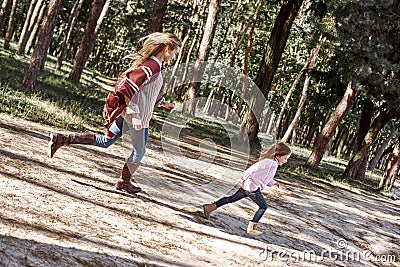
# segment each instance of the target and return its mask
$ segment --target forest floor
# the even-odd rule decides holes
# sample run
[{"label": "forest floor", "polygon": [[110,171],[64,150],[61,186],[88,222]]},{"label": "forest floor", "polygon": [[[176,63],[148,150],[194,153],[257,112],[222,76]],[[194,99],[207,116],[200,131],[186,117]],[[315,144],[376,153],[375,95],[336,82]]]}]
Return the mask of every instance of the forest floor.
[{"label": "forest floor", "polygon": [[[0,266],[234,266],[400,266],[400,201],[375,194],[326,183],[320,183],[310,177],[299,178],[279,171],[276,178],[281,184],[280,188],[271,188],[265,192],[269,208],[259,224],[259,229],[265,233],[259,237],[248,236],[245,230],[256,209],[256,205],[247,199],[223,207],[214,212],[209,220],[202,217],[202,204],[211,202],[237,188],[241,167],[241,153],[228,153],[224,148],[198,142],[188,134],[175,144],[185,153],[181,154],[163,154],[163,143],[155,137],[150,139],[144,162],[135,175],[136,180],[145,190],[134,196],[115,190],[114,185],[124,161],[125,142],[119,142],[107,149],[84,146],[62,147],[52,159],[47,156],[48,135],[54,128],[0,114]],[[302,164],[294,158],[287,164]]]}]

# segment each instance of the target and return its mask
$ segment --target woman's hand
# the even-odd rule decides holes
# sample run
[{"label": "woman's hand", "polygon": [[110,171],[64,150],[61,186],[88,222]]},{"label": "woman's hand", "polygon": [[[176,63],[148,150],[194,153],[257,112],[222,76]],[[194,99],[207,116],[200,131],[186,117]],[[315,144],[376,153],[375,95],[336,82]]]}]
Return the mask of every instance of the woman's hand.
[{"label": "woman's hand", "polygon": [[139,114],[132,114],[132,125],[135,130],[139,130],[143,128],[143,122],[140,117]]}]

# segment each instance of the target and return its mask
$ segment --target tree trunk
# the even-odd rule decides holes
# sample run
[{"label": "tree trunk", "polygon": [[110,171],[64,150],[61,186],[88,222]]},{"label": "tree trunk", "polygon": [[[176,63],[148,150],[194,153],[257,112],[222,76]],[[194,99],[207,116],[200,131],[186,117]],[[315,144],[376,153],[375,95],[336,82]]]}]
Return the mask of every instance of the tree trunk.
[{"label": "tree trunk", "polygon": [[181,78],[180,86],[179,86],[177,91],[176,94],[177,99],[181,99],[184,86],[187,83],[186,78],[188,74],[189,60],[190,62],[191,55],[197,42],[201,35],[201,31],[203,24],[204,20],[203,17],[205,12],[207,8],[207,3],[204,4],[199,12],[195,12],[197,11],[196,6],[196,1],[194,1],[192,16],[192,20],[191,21],[193,25],[197,22],[198,22],[198,27],[196,28],[194,36],[191,44],[189,47],[186,57],[185,65],[182,77]]},{"label": "tree trunk", "polygon": [[77,0],[74,5],[71,11],[71,13],[69,17],[68,23],[64,31],[64,35],[57,61],[56,68],[56,70],[60,70],[65,56],[67,46],[73,29],[76,23],[78,15],[79,15],[84,0]]},{"label": "tree trunk", "polygon": [[30,35],[26,43],[25,48],[25,54],[29,54],[28,53],[32,45],[35,38],[37,32],[40,27],[40,22],[42,21],[44,13],[45,13],[46,5],[45,1],[44,3],[37,2],[37,7],[40,3],[41,5],[40,10],[36,20],[35,21],[34,25],[31,31],[30,30]]},{"label": "tree trunk", "polygon": [[383,153],[391,140],[398,134],[398,132],[397,128],[393,128],[389,135],[379,148],[377,150],[373,159],[370,161],[368,169],[370,171],[374,170],[376,166],[381,158],[383,154]]},{"label": "tree trunk", "polygon": [[216,28],[221,0],[211,0],[209,5],[209,9],[207,19],[203,36],[200,46],[198,50],[197,56],[190,85],[184,97],[183,109],[183,113],[189,115],[193,116],[195,111],[196,103],[196,97],[198,96],[200,88],[200,82],[202,78],[204,71],[204,62],[207,61],[209,51]]},{"label": "tree trunk", "polygon": [[162,31],[162,20],[165,14],[167,7],[168,0],[156,0],[153,11],[152,15],[150,17],[147,29],[147,34],[153,33],[154,32],[158,32]]},{"label": "tree trunk", "polygon": [[30,60],[30,64],[23,81],[23,87],[28,90],[33,90],[35,86],[37,77],[44,64],[46,59],[47,53],[52,37],[55,26],[56,19],[61,5],[61,0],[50,0],[49,4],[49,8],[40,30],[38,37],[38,41],[36,43],[34,51]]},{"label": "tree trunk", "polygon": [[354,154],[347,166],[342,176],[345,179],[357,179],[355,178],[364,179],[365,177],[366,165],[369,147],[371,146],[376,136],[379,132],[394,115],[396,109],[392,108],[379,113],[379,114],[373,121],[369,130],[367,134],[363,140],[361,145]]},{"label": "tree trunk", "polygon": [[390,190],[391,190],[395,180],[396,173],[398,172],[400,164],[400,138],[399,138],[395,146],[387,168],[379,184],[378,188],[381,189],[386,188]]},{"label": "tree trunk", "polygon": [[7,30],[5,37],[4,45],[4,49],[8,50],[10,46],[10,43],[12,35],[14,31],[13,22],[14,24],[15,13],[17,5],[17,0],[13,0],[12,3],[12,7],[10,13],[8,25]]},{"label": "tree trunk", "polygon": [[317,168],[319,165],[327,146],[331,139],[338,125],[349,108],[355,96],[356,90],[352,87],[351,82],[349,82],[346,90],[344,95],[342,99],[336,108],[323,128],[323,130],[319,133],[315,142],[314,143],[313,150],[306,163],[306,165],[313,168]]},{"label": "tree trunk", "polygon": [[353,151],[357,151],[358,149],[361,145],[365,136],[366,136],[371,125],[372,118],[374,107],[373,103],[370,99],[366,99],[363,103],[362,105],[363,107],[361,116],[358,130],[352,147]]},{"label": "tree trunk", "polygon": [[80,80],[85,64],[88,59],[90,54],[92,51],[97,37],[95,33],[97,22],[102,11],[104,0],[94,0],[92,5],[91,12],[90,16],[88,20],[83,38],[80,46],[75,57],[74,65],[68,78],[73,82],[78,83]]},{"label": "tree trunk", "polygon": [[245,117],[245,121],[241,124],[240,136],[243,140],[249,138],[250,147],[257,149],[261,147],[260,141],[258,137],[259,125],[259,119],[265,105],[266,98],[270,90],[272,82],[274,76],[281,58],[289,36],[291,27],[295,19],[298,12],[302,5],[304,0],[294,0],[287,3],[282,6],[278,15],[275,21],[274,26],[269,39],[266,50],[259,68],[255,83],[262,95],[257,94],[251,97],[254,99],[250,101],[251,105],[248,110],[248,114]]},{"label": "tree trunk", "polygon": [[278,118],[275,131],[276,133],[280,127],[283,116],[284,113],[289,102],[291,96],[304,72],[304,71],[308,69],[312,61],[316,62],[315,61],[320,49],[318,48],[317,50],[317,47],[311,55],[309,59],[303,67],[299,72],[296,77],[288,92],[286,96],[280,112]]},{"label": "tree trunk", "polygon": [[[246,34],[251,21],[248,21],[243,31],[242,26],[236,35],[236,39],[234,43],[233,48],[230,55],[230,60],[229,65],[219,85],[219,87],[217,91],[216,99],[220,101],[221,101],[229,75],[231,74],[232,68],[234,65],[237,53],[243,41]],[[216,105],[215,109],[211,113],[215,115],[217,117],[220,111],[220,108],[224,106],[222,105]],[[244,21],[241,23],[244,24]]]},{"label": "tree trunk", "polygon": [[[106,1],[99,16],[98,21],[97,19],[95,30],[94,32],[95,40],[99,34],[101,26],[103,23],[105,17],[106,17],[110,4],[112,0],[106,0]],[[93,49],[93,48],[95,41],[94,41],[92,47],[92,51]]]},{"label": "tree trunk", "polygon": [[339,143],[336,152],[336,157],[341,158],[343,158],[343,152],[345,145],[348,141],[349,133],[349,131],[346,126],[346,129],[344,129],[344,133],[339,141]]},{"label": "tree trunk", "polygon": [[237,113],[239,114],[242,112],[243,108],[244,107],[242,107],[245,95],[248,85],[248,81],[249,77],[248,76],[249,68],[248,66],[250,53],[253,41],[253,36],[258,19],[259,15],[259,10],[264,7],[265,3],[266,2],[262,2],[257,10],[256,16],[252,24],[247,40],[245,53],[244,60],[243,71],[244,79],[241,93],[239,101]]},{"label": "tree trunk", "polygon": [[[291,123],[287,129],[282,139],[281,138],[281,142],[287,142],[289,139],[290,135],[292,131],[296,130],[300,120],[300,117],[306,102],[311,79],[311,78],[308,72],[306,76],[303,87],[303,89],[296,113]],[[315,66],[315,63],[319,52],[321,47],[324,40],[321,36],[320,40],[311,56],[308,71],[312,70]]]},{"label": "tree trunk", "polygon": [[18,43],[16,54],[21,55],[24,53],[25,42],[26,42],[28,34],[28,31],[32,15],[36,5],[37,0],[32,0],[28,11],[27,14]]},{"label": "tree trunk", "polygon": [[0,37],[4,37],[5,35],[4,29],[6,24],[7,14],[8,13],[10,13],[11,7],[11,0],[3,0],[0,6]]}]

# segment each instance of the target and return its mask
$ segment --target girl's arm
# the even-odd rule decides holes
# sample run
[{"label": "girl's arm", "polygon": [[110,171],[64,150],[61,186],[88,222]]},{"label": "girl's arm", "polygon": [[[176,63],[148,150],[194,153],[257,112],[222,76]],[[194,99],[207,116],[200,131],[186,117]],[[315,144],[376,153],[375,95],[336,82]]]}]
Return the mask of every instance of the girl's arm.
[{"label": "girl's arm", "polygon": [[280,187],[280,184],[273,179],[266,185],[270,187],[275,186]]}]

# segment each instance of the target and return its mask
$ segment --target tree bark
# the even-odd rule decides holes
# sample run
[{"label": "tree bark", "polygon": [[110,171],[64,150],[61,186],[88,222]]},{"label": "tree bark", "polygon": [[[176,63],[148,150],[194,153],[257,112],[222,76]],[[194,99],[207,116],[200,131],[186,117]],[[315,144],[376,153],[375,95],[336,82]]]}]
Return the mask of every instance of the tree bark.
[{"label": "tree bark", "polygon": [[88,20],[83,38],[80,46],[75,57],[74,65],[69,76],[69,78],[72,82],[77,83],[79,82],[85,65],[89,57],[89,56],[93,49],[95,41],[97,36],[95,31],[97,26],[97,21],[101,14],[104,1],[102,0],[94,0],[92,5],[91,12],[90,16]]},{"label": "tree bark", "polygon": [[44,64],[46,59],[47,53],[52,37],[55,26],[56,19],[61,5],[61,0],[50,0],[49,4],[49,8],[40,30],[37,43],[36,43],[34,51],[30,60],[30,64],[23,81],[23,87],[28,90],[33,90],[35,86],[37,77]]},{"label": "tree bark", "polygon": [[396,173],[398,172],[400,164],[400,138],[399,138],[395,146],[387,168],[379,184],[378,188],[381,189],[386,188],[390,190],[391,190],[395,180]]},{"label": "tree bark", "polygon": [[[289,138],[292,131],[295,131],[298,125],[300,120],[300,116],[303,111],[304,106],[307,99],[309,86],[310,86],[311,77],[310,76],[307,72],[303,87],[303,89],[296,113],[292,121],[281,140],[281,142],[287,142]],[[315,63],[319,52],[323,42],[322,35],[320,39],[320,40],[311,56],[308,71],[312,70],[315,67]]]},{"label": "tree bark", "polygon": [[15,13],[17,5],[17,0],[13,0],[12,3],[12,7],[10,13],[8,25],[7,30],[5,37],[4,45],[4,49],[8,50],[10,46],[10,43],[12,35],[14,31],[13,22],[14,24]]},{"label": "tree bark", "polygon": [[366,165],[369,147],[371,146],[376,136],[379,132],[393,117],[395,113],[395,108],[391,108],[379,113],[379,115],[375,117],[367,134],[363,140],[361,145],[354,154],[347,166],[342,176],[345,179],[357,179],[355,178],[364,179],[365,177]]},{"label": "tree bark", "polygon": [[259,149],[261,146],[258,136],[259,126],[259,119],[265,105],[266,98],[270,90],[272,82],[274,76],[281,58],[289,36],[291,27],[302,5],[304,0],[295,0],[284,4],[281,8],[279,13],[275,21],[273,30],[272,30],[270,38],[267,44],[266,52],[264,53],[262,61],[259,68],[255,83],[262,95],[255,94],[246,115],[239,134],[241,139],[249,139],[250,146],[255,149]]},{"label": "tree bark", "polygon": [[18,43],[16,54],[21,55],[24,53],[25,42],[26,42],[31,18],[36,5],[37,0],[32,0],[28,11],[27,14]]},{"label": "tree bark", "polygon": [[237,113],[239,114],[242,112],[243,108],[242,106],[244,101],[245,93],[248,87],[248,83],[249,77],[248,78],[249,66],[248,68],[249,62],[249,58],[252,46],[253,40],[253,35],[255,31],[255,29],[259,16],[260,10],[264,7],[265,3],[266,2],[262,2],[259,6],[256,11],[256,16],[253,22],[247,39],[244,59],[243,70],[244,79],[242,89],[240,96]]},{"label": "tree bark", "polygon": [[4,26],[6,23],[6,14],[9,12],[11,12],[11,0],[3,0],[0,6],[0,37],[4,37],[5,35],[3,31]]},{"label": "tree bark", "polygon": [[303,74],[309,67],[310,63],[311,63],[312,59],[316,58],[317,54],[319,53],[319,49],[314,49],[314,51],[309,59],[303,67],[299,72],[296,77],[288,92],[286,96],[277,120],[277,122],[275,132],[278,132],[280,127],[283,116],[284,113],[289,102],[291,95],[295,89]]},{"label": "tree bark", "polygon": [[351,82],[349,82],[346,90],[344,95],[342,99],[336,108],[323,128],[323,130],[319,133],[315,142],[314,143],[313,150],[306,163],[307,166],[314,168],[318,167],[325,151],[338,125],[349,108],[355,96],[356,90],[352,87]]},{"label": "tree bark", "polygon": [[45,2],[43,3],[39,2],[38,1],[37,6],[41,4],[39,13],[38,15],[31,30],[30,29],[30,34],[25,46],[25,54],[29,54],[28,53],[32,45],[35,38],[37,32],[40,27],[40,22],[42,21],[43,17],[46,8],[46,4]]},{"label": "tree bark", "polygon": [[59,54],[57,59],[56,70],[60,70],[65,56],[67,46],[73,29],[76,23],[78,15],[79,15],[84,0],[77,0],[74,5],[71,11],[71,13],[69,17],[68,23],[64,31],[64,35]]},{"label": "tree bark", "polygon": [[146,33],[149,34],[154,32],[158,32],[162,31],[162,20],[165,14],[167,7],[168,0],[156,0],[153,11],[152,15],[150,17]]},{"label": "tree bark", "polygon": [[372,118],[374,107],[373,103],[370,99],[366,99],[363,103],[363,107],[361,116],[358,130],[355,138],[353,143],[352,150],[356,152],[361,145],[365,136],[366,136],[371,125]]},{"label": "tree bark", "polygon": [[376,166],[381,158],[383,154],[383,153],[391,140],[398,134],[398,132],[397,128],[393,128],[391,132],[390,132],[388,136],[382,144],[377,150],[374,157],[370,162],[368,168],[369,172],[370,171],[374,170]]},{"label": "tree bark", "polygon": [[207,8],[207,4],[206,2],[198,12],[196,6],[196,1],[194,1],[193,6],[191,23],[194,25],[198,22],[198,26],[196,28],[193,39],[189,48],[187,52],[186,57],[185,65],[182,77],[181,78],[180,86],[178,88],[176,93],[177,99],[181,99],[183,93],[184,85],[187,83],[186,80],[190,60],[192,52],[201,35],[201,31],[203,24],[204,20],[203,17],[205,12]]},{"label": "tree bark", "polygon": [[184,97],[183,109],[183,113],[192,116],[194,115],[196,104],[196,97],[198,96],[200,88],[200,81],[203,75],[204,71],[204,62],[207,61],[208,55],[212,40],[213,39],[217,23],[219,10],[221,2],[221,0],[211,0],[209,5],[209,9],[207,19],[203,36],[200,46],[198,50],[196,61],[194,66],[193,73],[189,87]]},{"label": "tree bark", "polygon": [[[252,21],[248,21],[245,26],[244,30],[241,28],[238,32],[236,36],[236,39],[234,43],[232,51],[231,50],[229,65],[219,85],[219,86],[216,97],[217,100],[221,101],[226,85],[226,82],[228,78],[231,73],[236,57],[238,51],[243,41],[251,22]],[[217,105],[211,113],[217,117],[223,105]],[[244,21],[241,23],[244,24]]]}]

